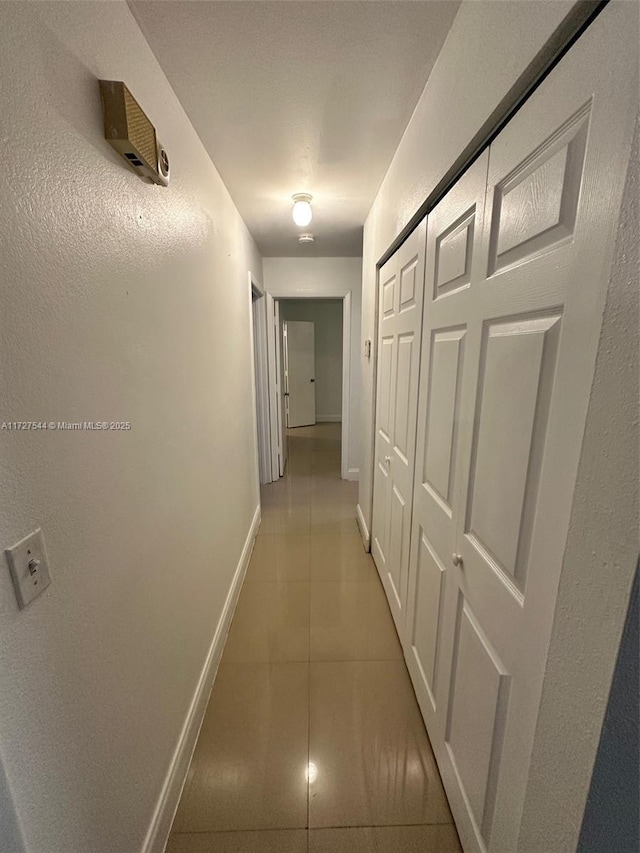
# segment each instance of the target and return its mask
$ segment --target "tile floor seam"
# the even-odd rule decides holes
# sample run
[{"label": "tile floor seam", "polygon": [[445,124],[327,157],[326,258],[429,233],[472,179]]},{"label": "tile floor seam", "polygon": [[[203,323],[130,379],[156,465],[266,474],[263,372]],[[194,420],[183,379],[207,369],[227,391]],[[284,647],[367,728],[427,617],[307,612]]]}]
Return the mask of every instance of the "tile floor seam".
[{"label": "tile floor seam", "polygon": [[451,826],[453,822],[434,821],[436,822],[407,823],[395,824],[359,824],[337,825],[326,825],[310,827],[259,827],[247,829],[225,830],[182,830],[173,832],[172,835],[227,835],[235,833],[239,834],[273,832],[283,832],[298,833],[302,831],[312,832],[316,831],[333,830],[366,829],[389,829],[411,827],[424,827]]}]

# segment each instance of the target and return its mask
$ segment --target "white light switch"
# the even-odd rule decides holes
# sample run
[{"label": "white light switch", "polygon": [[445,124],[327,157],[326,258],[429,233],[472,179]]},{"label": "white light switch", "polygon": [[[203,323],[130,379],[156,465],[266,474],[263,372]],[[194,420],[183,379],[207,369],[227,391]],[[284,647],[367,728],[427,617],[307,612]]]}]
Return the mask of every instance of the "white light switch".
[{"label": "white light switch", "polygon": [[20,608],[24,608],[45,589],[50,585],[51,581],[42,531],[38,528],[15,545],[5,550],[14,585],[16,594]]}]

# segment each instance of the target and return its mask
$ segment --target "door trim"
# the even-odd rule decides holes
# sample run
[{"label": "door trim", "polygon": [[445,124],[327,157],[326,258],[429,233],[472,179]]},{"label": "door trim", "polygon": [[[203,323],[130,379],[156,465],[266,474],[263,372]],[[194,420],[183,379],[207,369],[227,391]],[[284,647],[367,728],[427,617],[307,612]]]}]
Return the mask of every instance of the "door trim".
[{"label": "door trim", "polygon": [[[312,299],[317,301],[342,299],[343,330],[342,335],[342,380],[341,479],[357,481],[359,477],[359,468],[349,468],[349,438],[350,420],[349,407],[351,395],[351,337],[352,325],[351,290],[337,290],[335,294],[327,294],[326,290],[319,290],[310,289],[301,294],[279,293],[277,287],[270,290],[267,294],[268,299],[273,299],[277,303],[288,300]],[[269,396],[270,402],[276,399],[276,375],[279,368],[279,360],[281,353],[276,353],[275,333],[272,341],[270,336],[267,341],[269,349]]]},{"label": "door trim", "polygon": [[[255,461],[258,495],[261,483],[272,483],[271,446],[271,432],[269,414],[269,379],[267,365],[266,318],[265,307],[265,291],[255,275],[249,270],[248,275],[248,289],[250,320],[250,344],[252,379],[252,402]],[[259,326],[255,328],[254,317],[254,299],[256,300]]]},{"label": "door trim", "polygon": [[280,439],[278,429],[278,409],[280,405],[280,385],[278,375],[278,367],[276,347],[276,322],[275,303],[273,297],[269,292],[265,292],[267,365],[268,375],[268,404],[270,424],[271,481],[275,482],[279,479]]}]

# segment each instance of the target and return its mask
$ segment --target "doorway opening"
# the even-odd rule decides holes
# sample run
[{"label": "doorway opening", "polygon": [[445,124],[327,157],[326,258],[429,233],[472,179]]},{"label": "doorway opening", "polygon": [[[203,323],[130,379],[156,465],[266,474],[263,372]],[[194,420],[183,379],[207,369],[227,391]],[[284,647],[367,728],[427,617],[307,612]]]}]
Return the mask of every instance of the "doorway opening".
[{"label": "doorway opening", "polygon": [[250,272],[249,277],[249,285],[251,304],[251,344],[254,379],[253,383],[256,442],[258,462],[259,485],[272,482],[271,447],[272,440],[269,413],[269,397],[267,363],[267,346],[266,305],[265,292]]},{"label": "doorway opening", "polygon": [[286,462],[289,437],[294,434],[302,436],[302,431],[317,424],[319,432],[330,432],[340,452],[340,467],[342,479],[346,479],[348,443],[349,366],[350,340],[350,299],[345,298],[282,298],[275,300],[276,362],[277,386],[281,393],[276,403],[281,434],[280,442],[283,474]]}]

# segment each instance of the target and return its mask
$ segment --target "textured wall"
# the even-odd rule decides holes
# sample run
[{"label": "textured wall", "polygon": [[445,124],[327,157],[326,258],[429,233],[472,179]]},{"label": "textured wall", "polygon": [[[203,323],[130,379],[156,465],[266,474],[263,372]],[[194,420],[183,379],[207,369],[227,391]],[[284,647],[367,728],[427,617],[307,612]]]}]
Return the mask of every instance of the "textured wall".
[{"label": "textured wall", "polygon": [[343,295],[349,290],[351,295],[350,407],[348,467],[354,479],[358,476],[361,458],[361,438],[360,399],[362,382],[360,358],[361,346],[361,332],[360,325],[361,311],[362,259],[348,258],[264,258],[264,284],[266,289],[276,297],[295,298],[318,297],[329,298]]},{"label": "textured wall", "polygon": [[640,759],[638,742],[640,735],[640,589],[639,584],[640,574],[636,570],[636,577],[609,701],[580,837],[578,853],[626,853],[640,849]]},{"label": "textured wall", "polygon": [[316,415],[317,419],[340,420],[342,409],[342,320],[343,308],[342,301],[332,300],[282,300],[281,318],[285,320],[311,321],[315,325],[315,363]]},{"label": "textured wall", "polygon": [[[262,277],[261,258],[220,179],[124,2],[0,3],[0,137],[4,162],[0,174],[0,420],[120,420],[132,423],[130,432],[0,432],[0,545],[5,548],[39,525],[44,529],[54,584],[25,611],[18,611],[7,567],[0,567],[0,741],[5,774],[29,853],[137,853],[140,849],[217,624],[257,503],[249,332],[248,269]],[[168,189],[143,183],[104,141],[97,77],[125,80],[153,121],[172,158],[172,183]]]}]

